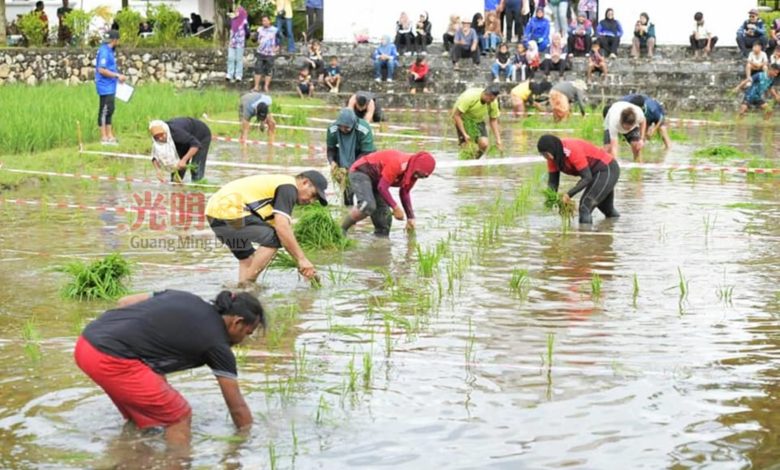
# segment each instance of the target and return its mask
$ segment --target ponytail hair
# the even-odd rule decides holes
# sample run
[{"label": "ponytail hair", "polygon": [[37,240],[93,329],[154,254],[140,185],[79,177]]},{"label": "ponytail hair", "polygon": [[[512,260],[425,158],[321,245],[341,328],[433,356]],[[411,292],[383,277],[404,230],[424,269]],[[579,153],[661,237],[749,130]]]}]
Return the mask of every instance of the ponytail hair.
[{"label": "ponytail hair", "polygon": [[220,316],[231,315],[240,317],[244,323],[254,325],[259,323],[265,330],[266,324],[266,319],[264,310],[258,299],[246,292],[236,293],[225,290],[219,293],[213,303],[217,312]]}]

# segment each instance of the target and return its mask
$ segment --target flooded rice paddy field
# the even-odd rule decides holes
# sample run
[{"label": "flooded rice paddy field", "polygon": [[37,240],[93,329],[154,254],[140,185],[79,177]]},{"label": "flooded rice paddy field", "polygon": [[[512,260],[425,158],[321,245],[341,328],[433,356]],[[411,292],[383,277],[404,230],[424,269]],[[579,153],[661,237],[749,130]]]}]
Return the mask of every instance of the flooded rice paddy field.
[{"label": "flooded rice paddy field", "polygon": [[[389,240],[374,239],[368,224],[357,226],[354,249],[311,256],[323,278],[324,288],[314,290],[293,271],[273,269],[262,278],[259,294],[273,316],[273,328],[237,349],[242,388],[255,415],[255,427],[247,437],[236,436],[214,378],[205,368],[168,377],[193,407],[193,444],[190,465],[197,468],[627,468],[769,468],[779,461],[780,336],[778,332],[780,212],[776,196],[777,177],[624,169],[615,196],[621,219],[607,221],[597,212],[593,228],[563,227],[560,218],[542,208],[545,165],[534,164],[442,170],[417,184],[413,196],[419,224],[416,236],[407,236],[397,222]],[[213,244],[206,226],[150,228],[149,215],[140,228],[129,228],[137,218],[93,211],[4,204],[2,210],[0,290],[0,468],[167,468],[181,463],[166,453],[160,436],[127,432],[111,402],[72,362],[72,348],[80,329],[110,304],[66,301],[58,293],[66,277],[52,268],[74,259],[92,259],[117,250],[135,263],[132,290],[185,289],[210,298],[236,277],[237,265],[227,250]],[[772,127],[745,126],[682,129],[689,137],[664,155],[657,140],[648,148],[646,161],[685,164],[702,145],[725,143],[776,161]],[[133,206],[134,196],[160,187],[52,179],[3,194],[7,198],[60,201],[89,205]],[[316,160],[287,151],[250,148],[243,156],[236,145],[215,143],[209,159],[305,166]],[[505,122],[505,142],[512,155],[533,155],[538,132],[522,132]],[[217,185],[253,171],[211,167],[206,176]],[[441,162],[458,159],[452,143],[430,145]],[[430,135],[453,134],[443,117],[429,122]],[[145,162],[127,162],[132,175],[150,174]],[[408,123],[412,116],[391,115]],[[563,189],[575,182],[564,177]],[[324,138],[312,133],[313,144]],[[622,143],[621,156],[631,153]]]}]

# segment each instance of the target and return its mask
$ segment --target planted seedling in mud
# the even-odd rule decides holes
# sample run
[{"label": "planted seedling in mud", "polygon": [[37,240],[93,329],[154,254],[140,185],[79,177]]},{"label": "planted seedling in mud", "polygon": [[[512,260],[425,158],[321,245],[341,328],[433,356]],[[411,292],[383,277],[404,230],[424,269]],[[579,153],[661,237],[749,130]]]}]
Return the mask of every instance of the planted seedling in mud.
[{"label": "planted seedling in mud", "polygon": [[724,268],[723,279],[723,283],[717,287],[717,293],[718,299],[727,305],[732,305],[733,293],[735,286],[726,284],[726,273]]},{"label": "planted seedling in mud", "polygon": [[40,343],[42,336],[38,328],[35,318],[30,318],[24,322],[21,333],[24,344],[24,351],[26,356],[34,363],[38,363],[42,358],[42,354],[40,346]]},{"label": "planted seedling in mud", "polygon": [[347,366],[347,379],[346,390],[353,393],[357,391],[358,372],[355,366],[355,357],[354,352]]},{"label": "planted seedling in mud", "polygon": [[703,221],[705,233],[705,240],[707,240],[714,229],[715,224],[717,220],[717,215],[713,216],[709,214],[703,216]]},{"label": "planted seedling in mud", "polygon": [[96,261],[88,265],[79,261],[70,262],[58,270],[70,274],[73,279],[63,288],[62,293],[66,298],[81,300],[114,300],[128,293],[128,289],[124,284],[131,274],[130,263],[117,253],[113,253],[101,260]]},{"label": "planted seedling in mud", "polygon": [[269,441],[268,445],[269,461],[269,466],[271,470],[276,470],[277,466],[277,454],[275,445],[273,441]]},{"label": "planted seedling in mud", "polygon": [[373,361],[371,353],[369,352],[363,354],[363,371],[362,375],[363,381],[363,385],[364,389],[369,390],[371,387],[372,376],[373,370]]},{"label": "planted seedling in mud", "polygon": [[386,316],[383,320],[384,328],[384,333],[385,353],[386,357],[390,357],[393,350],[393,342],[391,324],[389,319]]},{"label": "planted seedling in mud", "polygon": [[637,305],[637,300],[639,292],[639,283],[638,278],[636,273],[634,273],[633,278],[633,287],[632,298],[633,306],[636,307]]},{"label": "planted seedling in mud", "polygon": [[688,294],[689,290],[689,284],[682,272],[680,267],[677,268],[678,271],[679,281],[678,285],[680,293],[680,300],[681,302],[687,299]]},{"label": "planted seedling in mud", "polygon": [[530,287],[530,279],[528,274],[528,270],[524,269],[514,268],[511,274],[510,283],[510,290],[517,295],[521,297],[525,297]]},{"label": "planted seedling in mud", "polygon": [[418,271],[421,276],[429,278],[433,276],[435,271],[437,270],[441,255],[437,249],[429,250],[423,250],[418,244],[416,248],[418,259]]},{"label": "planted seedling in mud", "polygon": [[331,408],[325,399],[324,395],[321,395],[318,404],[315,417],[315,423],[319,425],[323,423],[325,419]]},{"label": "planted seedling in mud", "polygon": [[548,333],[546,337],[546,356],[542,354],[541,357],[542,364],[547,366],[548,375],[553,363],[553,359],[555,338],[555,333]]},{"label": "planted seedling in mud", "polygon": [[468,323],[468,334],[466,346],[464,354],[466,367],[468,368],[474,363],[476,359],[475,344],[476,339],[473,326],[472,318],[469,316]]},{"label": "planted seedling in mud", "polygon": [[294,368],[294,377],[296,381],[300,381],[306,373],[308,362],[307,364],[306,349],[305,343],[302,348],[295,353]]},{"label": "planted seedling in mud", "polygon": [[594,300],[600,298],[601,292],[602,282],[600,277],[598,273],[594,272],[592,275],[590,283],[591,287],[591,294]]}]

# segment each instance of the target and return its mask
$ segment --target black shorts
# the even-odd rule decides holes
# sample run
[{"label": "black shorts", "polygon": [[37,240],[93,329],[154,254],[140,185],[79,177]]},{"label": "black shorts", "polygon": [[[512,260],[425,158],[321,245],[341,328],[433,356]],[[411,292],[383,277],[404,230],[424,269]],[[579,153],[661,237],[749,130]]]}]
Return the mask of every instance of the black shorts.
[{"label": "black shorts", "polygon": [[310,85],[308,84],[304,84],[300,83],[302,84],[298,84],[298,89],[304,94],[308,94],[310,89]]},{"label": "black shorts", "polygon": [[[488,134],[485,122],[481,122],[476,124],[479,131],[479,137],[487,138]],[[463,144],[465,142],[465,138],[457,126],[455,126],[458,137],[459,144]]]},{"label": "black shorts", "polygon": [[273,76],[274,56],[268,56],[259,54],[255,54],[256,60],[254,70],[256,75],[269,76]]},{"label": "black shorts", "polygon": [[[627,133],[623,134],[624,138],[629,144],[637,141],[641,140],[641,133],[639,127],[637,126]],[[610,135],[608,130],[605,130],[604,133],[603,142],[605,145],[611,143]]]},{"label": "black shorts", "polygon": [[259,217],[254,215],[250,215],[241,219],[229,220],[217,219],[208,217],[209,224],[220,242],[227,246],[235,257],[239,260],[249,258],[256,251],[252,243],[256,243],[263,247],[280,248],[281,244],[274,228]]},{"label": "black shorts", "polygon": [[767,102],[763,99],[754,100],[744,99],[742,103],[742,104],[747,106],[750,107],[758,108],[763,107],[766,103]]}]

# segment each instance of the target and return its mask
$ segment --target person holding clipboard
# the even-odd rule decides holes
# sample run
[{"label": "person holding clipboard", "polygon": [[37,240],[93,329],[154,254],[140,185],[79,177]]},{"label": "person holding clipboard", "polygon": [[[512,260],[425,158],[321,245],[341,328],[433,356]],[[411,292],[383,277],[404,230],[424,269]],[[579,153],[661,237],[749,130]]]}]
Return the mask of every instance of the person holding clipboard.
[{"label": "person holding clipboard", "polygon": [[115,98],[118,82],[125,83],[126,76],[118,72],[115,55],[115,49],[119,41],[119,32],[111,29],[107,34],[97,53],[95,75],[96,90],[99,96],[99,103],[98,124],[101,135],[101,145],[117,145],[117,141],[113,133],[112,118],[115,108]]}]

